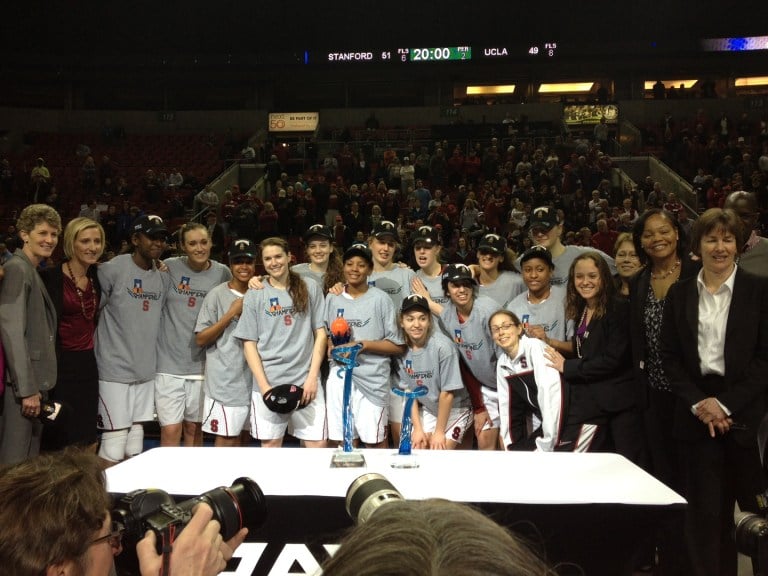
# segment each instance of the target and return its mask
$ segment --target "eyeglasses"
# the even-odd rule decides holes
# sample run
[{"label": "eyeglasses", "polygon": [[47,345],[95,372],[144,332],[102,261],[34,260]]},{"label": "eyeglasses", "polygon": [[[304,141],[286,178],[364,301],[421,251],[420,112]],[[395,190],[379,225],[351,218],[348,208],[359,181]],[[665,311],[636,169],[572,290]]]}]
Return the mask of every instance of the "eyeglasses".
[{"label": "eyeglasses", "polygon": [[111,530],[109,534],[103,536],[91,541],[90,546],[95,545],[107,541],[114,550],[118,550],[122,544],[122,537],[125,527],[120,523],[116,521],[112,521],[110,526]]},{"label": "eyeglasses", "polygon": [[516,326],[514,323],[509,322],[500,325],[491,327],[490,330],[492,335],[497,335],[503,331],[505,332]]}]

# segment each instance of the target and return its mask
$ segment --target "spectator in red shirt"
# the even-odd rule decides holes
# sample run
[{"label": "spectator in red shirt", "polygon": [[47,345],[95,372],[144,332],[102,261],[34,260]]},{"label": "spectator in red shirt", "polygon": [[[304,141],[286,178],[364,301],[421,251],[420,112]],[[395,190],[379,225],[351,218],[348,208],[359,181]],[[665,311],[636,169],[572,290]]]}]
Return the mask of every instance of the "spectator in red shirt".
[{"label": "spectator in red shirt", "polygon": [[607,254],[611,254],[619,234],[615,231],[609,229],[606,219],[599,219],[596,225],[598,230],[592,235],[590,243],[592,247],[596,248]]}]

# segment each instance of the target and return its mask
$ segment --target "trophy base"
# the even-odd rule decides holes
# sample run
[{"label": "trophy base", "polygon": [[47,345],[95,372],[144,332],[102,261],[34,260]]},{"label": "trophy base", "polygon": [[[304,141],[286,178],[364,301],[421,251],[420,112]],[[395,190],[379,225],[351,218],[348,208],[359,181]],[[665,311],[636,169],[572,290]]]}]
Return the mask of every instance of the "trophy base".
[{"label": "trophy base", "polygon": [[346,452],[340,449],[333,454],[330,466],[333,468],[358,468],[365,467],[365,459],[363,454],[359,451]]},{"label": "trophy base", "polygon": [[395,453],[392,458],[389,465],[393,468],[399,468],[403,469],[412,468],[419,468],[420,464],[418,458],[415,454],[409,454],[405,455],[403,454]]}]

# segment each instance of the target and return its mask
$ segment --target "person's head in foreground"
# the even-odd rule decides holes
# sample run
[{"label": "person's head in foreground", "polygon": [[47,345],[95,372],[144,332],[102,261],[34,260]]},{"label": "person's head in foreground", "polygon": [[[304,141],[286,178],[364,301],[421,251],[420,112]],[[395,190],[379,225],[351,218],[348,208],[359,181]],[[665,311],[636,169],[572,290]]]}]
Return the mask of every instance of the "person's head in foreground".
[{"label": "person's head in foreground", "polygon": [[553,574],[543,561],[524,543],[480,512],[466,505],[443,500],[432,499],[421,501],[391,501],[377,510],[368,521],[357,526],[343,541],[338,552],[323,565],[323,576],[492,576],[542,576]]}]

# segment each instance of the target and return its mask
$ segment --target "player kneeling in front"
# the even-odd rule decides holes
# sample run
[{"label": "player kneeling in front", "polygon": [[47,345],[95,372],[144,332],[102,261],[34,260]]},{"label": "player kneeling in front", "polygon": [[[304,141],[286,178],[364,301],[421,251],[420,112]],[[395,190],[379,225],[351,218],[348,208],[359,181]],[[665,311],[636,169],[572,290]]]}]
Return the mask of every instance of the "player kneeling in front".
[{"label": "player kneeling in front", "polygon": [[[414,448],[453,449],[461,444],[467,430],[472,428],[473,416],[467,392],[462,383],[459,365],[458,351],[449,338],[440,332],[433,330],[433,322],[428,300],[417,294],[412,294],[403,300],[400,316],[400,322],[408,348],[405,355],[399,358],[399,379],[401,387],[412,390],[419,386],[426,386],[429,392],[413,405],[412,421],[413,425],[412,444]],[[468,437],[471,448],[471,433]]]}]

